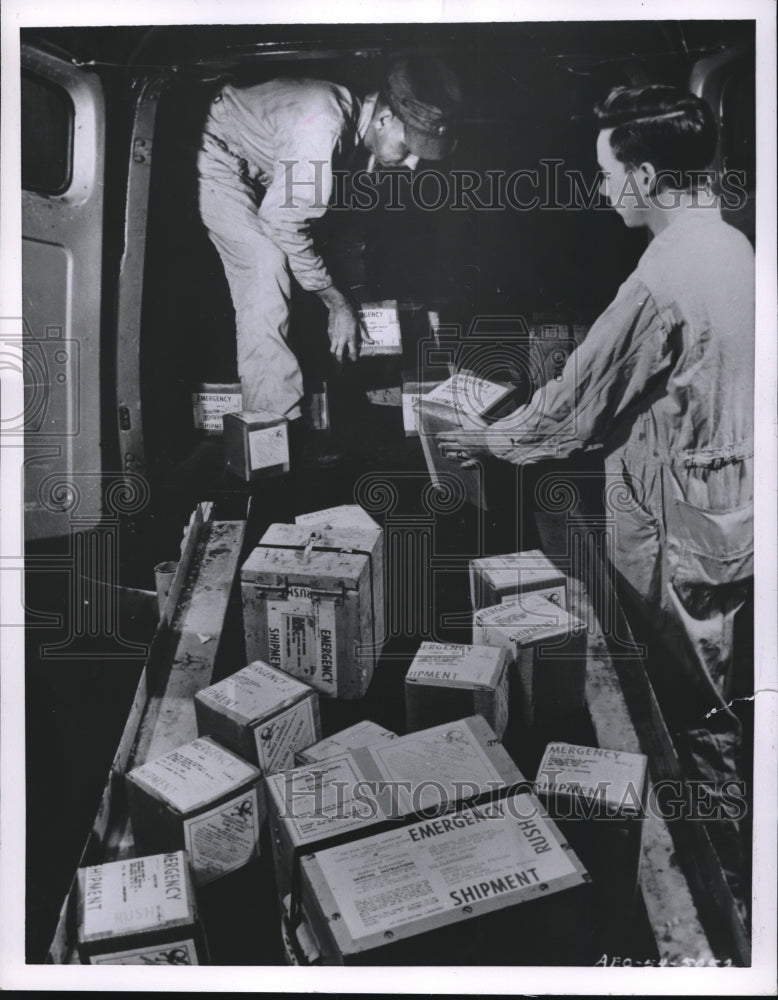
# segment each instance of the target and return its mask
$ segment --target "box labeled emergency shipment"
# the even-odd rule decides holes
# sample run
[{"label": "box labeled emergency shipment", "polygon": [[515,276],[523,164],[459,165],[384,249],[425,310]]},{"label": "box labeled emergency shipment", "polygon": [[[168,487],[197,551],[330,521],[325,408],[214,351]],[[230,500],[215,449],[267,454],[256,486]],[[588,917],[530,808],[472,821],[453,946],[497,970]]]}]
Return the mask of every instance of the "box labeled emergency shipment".
[{"label": "box labeled emergency shipment", "polygon": [[263,660],[311,685],[323,695],[352,699],[365,695],[384,642],[383,536],[379,526],[333,524],[331,519],[322,523],[272,524],[243,565],[241,579],[246,647],[249,658]]},{"label": "box labeled emergency shipment", "polygon": [[504,646],[515,664],[521,704],[521,715],[526,726],[541,723],[584,709],[587,650],[587,637],[584,623],[558,605],[537,594],[523,594],[517,600],[477,610],[473,617],[473,643],[479,645]]},{"label": "box labeled emergency shipment", "polygon": [[189,865],[184,850],[169,853],[126,859],[79,869],[77,874],[78,892],[78,952],[82,963],[96,965],[117,965],[174,966],[208,964],[207,944],[199,920]]},{"label": "box labeled emergency shipment", "polygon": [[265,811],[261,771],[207,737],[201,737],[140,766],[129,772],[126,777],[128,799],[134,839],[139,850],[145,853],[183,849],[187,851],[196,887],[203,885],[245,865],[259,854],[259,839]]},{"label": "box labeled emergency shipment", "polygon": [[474,716],[390,740],[385,740],[268,777],[266,784],[269,818],[277,886],[282,901],[298,884],[299,858],[330,842],[356,839],[376,825],[467,799],[523,782],[522,775],[482,716]]},{"label": "box labeled emergency shipment", "polygon": [[419,398],[415,404],[422,447],[429,474],[433,483],[439,486],[452,476],[462,484],[466,502],[478,507],[486,508],[482,462],[468,469],[462,467],[462,459],[453,450],[442,453],[436,436],[444,431],[461,431],[465,439],[469,431],[482,433],[482,420],[501,415],[503,408],[514,394],[514,386],[488,381],[468,372],[459,372]]},{"label": "box labeled emergency shipment", "polygon": [[540,956],[532,939],[554,937],[558,963],[576,955],[578,942],[570,938],[570,911],[582,909],[583,897],[570,895],[577,889],[586,890],[587,872],[532,794],[520,793],[487,803],[464,806],[455,812],[387,830],[357,841],[308,853],[301,861],[301,893],[304,918],[320,949],[321,964],[415,964],[419,955],[428,964],[493,964],[496,954],[501,962],[536,964]]},{"label": "box labeled emergency shipment", "polygon": [[289,471],[290,465],[289,454],[288,425],[285,418],[265,410],[226,413],[223,418],[224,430],[225,464],[226,470],[247,482],[282,474]]},{"label": "box labeled emergency shipment", "polygon": [[367,746],[386,740],[396,739],[397,735],[391,731],[383,728],[371,721],[365,720],[338,732],[331,736],[307,748],[299,751],[295,755],[295,764],[299,766],[317,763],[348,752],[359,747]]},{"label": "box labeled emergency shipment", "polygon": [[242,391],[240,382],[233,383],[200,383],[192,394],[193,417],[194,427],[209,436],[221,435],[223,431],[223,416],[227,413],[239,412],[242,408]]},{"label": "box labeled emergency shipment", "polygon": [[498,737],[502,738],[508,722],[508,675],[509,653],[504,647],[492,646],[422,642],[405,677],[406,720],[410,732],[475,714],[482,715]]},{"label": "box labeled emergency shipment", "polygon": [[533,593],[547,598],[563,608],[567,609],[566,576],[539,549],[508,554],[487,556],[471,560],[469,569],[472,607],[474,611],[486,607],[514,600],[519,595]]},{"label": "box labeled emergency shipment", "polygon": [[359,317],[368,335],[374,343],[369,343],[362,339],[360,346],[360,355],[364,357],[383,355],[397,355],[402,354],[402,343],[399,308],[397,300],[384,300],[373,303],[365,303],[359,310]]},{"label": "box labeled emergency shipment", "polygon": [[293,766],[296,752],[317,742],[321,735],[318,695],[311,687],[262,661],[255,661],[228,677],[198,692],[194,700],[199,735],[210,737],[255,765],[266,775]]},{"label": "box labeled emergency shipment", "polygon": [[417,403],[420,398],[427,395],[443,383],[441,379],[420,381],[407,373],[403,373],[402,382],[401,399],[404,431],[406,437],[419,437]]},{"label": "box labeled emergency shipment", "polygon": [[538,768],[535,785],[536,792],[551,816],[561,825],[571,843],[580,854],[598,885],[598,889],[606,899],[620,904],[629,903],[634,899],[638,885],[642,843],[642,834],[648,791],[647,757],[639,753],[553,741],[547,745]]}]

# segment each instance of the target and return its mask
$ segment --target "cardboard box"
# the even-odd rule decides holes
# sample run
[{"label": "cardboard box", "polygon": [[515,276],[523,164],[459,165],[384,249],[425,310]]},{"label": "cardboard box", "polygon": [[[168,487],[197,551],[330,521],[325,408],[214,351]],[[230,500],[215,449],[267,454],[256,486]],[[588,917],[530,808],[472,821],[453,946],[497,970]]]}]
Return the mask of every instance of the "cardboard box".
[{"label": "cardboard box", "polygon": [[584,705],[587,651],[587,637],[584,623],[546,598],[532,594],[519,596],[515,601],[481,609],[473,614],[473,642],[478,645],[505,646],[517,667],[517,677],[521,700],[521,714],[525,725],[541,724],[582,709]]},{"label": "cardboard box", "polygon": [[563,608],[567,609],[566,576],[539,549],[522,552],[482,557],[470,561],[470,586],[473,611],[486,607],[510,601],[520,594],[535,593],[552,601]]},{"label": "cardboard box", "polygon": [[212,436],[221,435],[223,431],[223,414],[238,412],[242,409],[242,391],[240,382],[233,383],[201,383],[192,394],[193,418],[195,429],[203,431],[205,435]]},{"label": "cardboard box", "polygon": [[507,650],[500,647],[422,642],[405,679],[405,697],[407,724],[410,732],[475,714],[482,715],[500,739],[504,734],[508,719],[508,670],[509,656]]},{"label": "cardboard box", "polygon": [[432,380],[420,381],[403,372],[401,404],[402,404],[403,424],[406,437],[419,437],[417,405],[419,399],[429,393],[442,384],[442,380]]},{"label": "cardboard box", "polygon": [[265,776],[293,766],[295,752],[317,742],[321,735],[318,695],[311,687],[261,661],[255,661],[229,677],[197,692],[194,701],[199,736],[208,736],[257,766]]},{"label": "cardboard box", "polygon": [[77,874],[78,892],[78,951],[82,963],[96,965],[129,965],[162,966],[198,965],[208,963],[207,944],[199,922],[192,880],[185,851],[122,860],[79,869]]},{"label": "cardboard box", "polygon": [[482,716],[476,716],[362,747],[322,761],[270,776],[267,780],[268,809],[277,887],[281,901],[298,886],[298,858],[330,842],[356,839],[377,825],[448,803],[452,803],[522,782],[524,778]]},{"label": "cardboard box", "polygon": [[263,410],[224,414],[225,468],[244,481],[252,481],[289,472],[289,448],[287,420],[283,417]]},{"label": "cardboard box", "polygon": [[[586,888],[587,872],[533,795],[521,793],[487,804],[468,806],[446,816],[434,817],[306,855],[301,862],[302,913],[321,950],[321,964],[410,964],[417,953],[426,956],[426,964],[492,962],[495,954],[508,961],[537,964],[540,957],[532,939],[553,935],[558,962],[576,954],[576,943],[567,932],[573,890]],[[582,917],[580,892],[575,899]],[[466,950],[474,939],[480,948]]]},{"label": "cardboard box", "polygon": [[241,576],[246,647],[250,659],[261,659],[315,687],[321,694],[351,699],[365,695],[383,646],[385,625],[384,614],[383,537],[379,526],[341,526],[338,517],[348,518],[355,515],[341,512],[333,523],[331,511],[328,520],[320,524],[309,521],[300,525],[272,524],[244,564]]},{"label": "cardboard box", "polygon": [[259,854],[260,830],[266,816],[260,770],[208,738],[202,737],[130,771],[126,776],[128,799],[134,839],[138,849],[144,853],[184,849],[188,854],[195,885],[199,887],[243,866]]},{"label": "cardboard box", "polygon": [[365,720],[340,731],[329,737],[305,749],[298,751],[295,755],[295,764],[299,766],[317,763],[345,753],[358,747],[369,746],[380,741],[396,739],[396,734],[379,726],[371,721]]},{"label": "cardboard box", "polygon": [[553,741],[547,745],[538,769],[535,785],[536,792],[551,816],[558,822],[593,876],[597,889],[611,907],[628,906],[635,900],[639,879],[643,827],[648,789],[647,757],[643,754]]},{"label": "cardboard box", "polygon": [[399,311],[397,300],[384,300],[373,303],[365,303],[359,310],[360,319],[365,327],[368,335],[374,342],[372,344],[362,341],[360,347],[360,356],[365,357],[381,355],[397,355],[402,354],[402,342]]},{"label": "cardboard box", "polygon": [[515,392],[512,386],[487,381],[467,372],[459,372],[417,400],[416,408],[420,438],[425,459],[432,482],[439,485],[452,476],[461,483],[467,503],[485,509],[487,504],[484,491],[483,464],[468,469],[462,468],[462,460],[440,452],[437,440],[438,433],[451,430],[480,430],[480,420],[502,413],[502,407]]}]

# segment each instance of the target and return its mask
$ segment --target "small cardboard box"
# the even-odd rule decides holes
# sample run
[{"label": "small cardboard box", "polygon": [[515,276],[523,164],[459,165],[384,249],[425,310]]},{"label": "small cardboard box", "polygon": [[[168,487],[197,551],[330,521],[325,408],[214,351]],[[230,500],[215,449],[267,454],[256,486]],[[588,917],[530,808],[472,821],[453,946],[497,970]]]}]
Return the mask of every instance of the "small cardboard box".
[{"label": "small cardboard box", "polygon": [[397,300],[385,300],[372,303],[365,303],[359,310],[360,319],[373,343],[368,343],[363,340],[360,346],[360,355],[364,357],[383,355],[397,355],[402,354],[402,342],[399,309]]},{"label": "small cardboard box", "polygon": [[261,661],[255,661],[232,675],[198,692],[194,700],[199,735],[211,737],[224,746],[259,767],[264,776],[293,766],[295,753],[317,741],[321,736],[318,694],[309,686]]},{"label": "small cardboard box", "polygon": [[335,757],[362,746],[369,746],[384,740],[391,740],[397,738],[396,734],[379,726],[371,721],[365,720],[347,728],[305,749],[298,751],[295,755],[295,765],[300,766],[314,764]]},{"label": "small cardboard box", "polygon": [[552,741],[547,745],[538,770],[535,785],[537,793],[552,817],[561,824],[568,838],[584,860],[598,888],[609,902],[619,905],[628,905],[635,899],[639,877],[643,826],[648,790],[647,757],[639,753]]},{"label": "small cardboard box", "polygon": [[539,549],[522,552],[478,558],[470,561],[470,586],[473,611],[489,606],[511,601],[520,594],[535,593],[552,601],[563,608],[567,609],[566,576]]},{"label": "small cardboard box", "polygon": [[417,400],[415,405],[422,448],[432,482],[437,485],[445,484],[446,478],[452,476],[462,484],[466,502],[486,510],[482,464],[468,469],[462,467],[462,460],[451,454],[441,454],[436,436],[443,431],[461,430],[465,433],[481,429],[480,420],[498,414],[514,394],[514,386],[487,381],[467,372],[459,372]]},{"label": "small cardboard box", "polygon": [[351,699],[365,695],[384,642],[383,536],[378,525],[346,527],[332,521],[332,515],[324,523],[272,524],[243,565],[241,576],[246,647],[250,659],[261,659],[315,687],[321,694]]},{"label": "small cardboard box", "polygon": [[548,944],[540,955],[534,944],[550,934],[555,938],[556,962],[577,958],[579,942],[570,936],[570,911],[578,908],[579,939],[585,935],[581,890],[586,891],[587,872],[532,794],[520,793],[485,804],[466,806],[457,811],[307,854],[301,861],[302,911],[321,952],[321,964],[412,964],[418,954],[426,964],[465,963],[505,961],[505,948],[516,963],[534,964],[549,951]]},{"label": "small cardboard box", "polygon": [[96,965],[119,965],[174,966],[208,964],[207,944],[199,922],[192,880],[185,851],[122,860],[79,869],[77,874],[78,892],[78,951],[82,963]]},{"label": "small cardboard box", "polygon": [[582,709],[584,704],[587,652],[587,637],[584,623],[546,598],[532,594],[524,594],[514,601],[485,608],[475,612],[473,619],[473,642],[478,645],[505,646],[517,667],[518,685],[521,697],[521,714],[525,725],[541,724]]},{"label": "small cardboard box", "polygon": [[455,720],[471,714],[480,714],[485,718],[498,737],[502,738],[508,721],[508,671],[509,655],[506,649],[500,647],[422,642],[405,679],[405,698],[408,729],[413,731]]},{"label": "small cardboard box", "polygon": [[192,394],[193,418],[195,429],[203,431],[206,436],[214,436],[223,434],[223,414],[237,412],[242,409],[242,392],[240,382],[235,383],[201,383]]},{"label": "small cardboard box", "polygon": [[442,384],[442,380],[433,380],[419,381],[409,374],[403,373],[401,404],[402,403],[403,424],[406,437],[419,437],[417,405],[419,399],[429,393]]},{"label": "small cardboard box", "polygon": [[476,716],[355,749],[321,761],[271,776],[267,780],[268,808],[277,887],[281,899],[297,889],[299,855],[308,854],[323,844],[342,839],[354,840],[377,824],[439,806],[442,802],[453,803],[524,781],[522,775],[482,716]]},{"label": "small cardboard box", "polygon": [[289,472],[289,455],[288,426],[285,417],[261,410],[225,414],[223,420],[224,429],[225,465],[227,471],[248,482]]},{"label": "small cardboard box", "polygon": [[126,777],[131,822],[136,846],[145,853],[182,849],[187,851],[196,887],[202,885],[243,866],[259,854],[259,838],[265,812],[261,773],[258,769],[205,736],[130,771]]}]

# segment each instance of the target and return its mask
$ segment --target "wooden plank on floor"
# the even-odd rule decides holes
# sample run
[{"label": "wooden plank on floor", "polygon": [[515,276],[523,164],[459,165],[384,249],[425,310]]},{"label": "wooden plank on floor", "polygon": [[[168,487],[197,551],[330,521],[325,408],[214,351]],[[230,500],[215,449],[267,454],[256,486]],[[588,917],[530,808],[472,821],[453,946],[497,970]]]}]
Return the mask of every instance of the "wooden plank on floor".
[{"label": "wooden plank on floor", "polygon": [[[133,845],[124,789],[124,774],[131,768],[197,736],[192,699],[194,692],[210,682],[230,599],[235,584],[246,526],[246,521],[212,522],[210,504],[200,504],[196,509],[182,540],[180,561],[162,619],[154,637],[112,765],[95,820],[78,867],[132,854]],[[63,965],[76,961],[75,877],[64,903],[46,961]]]}]

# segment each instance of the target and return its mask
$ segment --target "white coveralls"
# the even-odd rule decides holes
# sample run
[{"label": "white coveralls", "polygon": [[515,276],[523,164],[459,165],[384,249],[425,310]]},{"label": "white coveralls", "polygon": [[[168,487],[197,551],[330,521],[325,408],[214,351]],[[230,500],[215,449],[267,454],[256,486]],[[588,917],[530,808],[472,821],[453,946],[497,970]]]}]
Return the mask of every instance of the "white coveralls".
[{"label": "white coveralls", "polygon": [[731,678],[734,617],[746,601],[753,565],[754,254],[745,236],[722,221],[717,208],[689,207],[655,237],[607,310],[599,317],[581,346],[570,356],[560,379],[540,388],[528,405],[492,425],[486,437],[493,454],[519,464],[568,455],[575,450],[600,444],[605,448],[606,512],[614,518],[609,555],[633,610],[659,639],[669,657],[658,657],[686,714],[679,743],[695,777],[718,783],[737,774],[740,723],[726,706]]},{"label": "white coveralls", "polygon": [[334,284],[312,241],[309,223],[325,214],[333,190],[332,167],[350,168],[373,114],[375,97],[359,102],[342,86],[315,80],[280,79],[249,87],[224,86],[214,99],[204,129],[198,160],[200,214],[223,263],[235,310],[238,366],[245,410],[266,409],[293,419],[299,417],[304,384],[298,362],[287,342],[292,274],[303,289],[316,292]]}]

